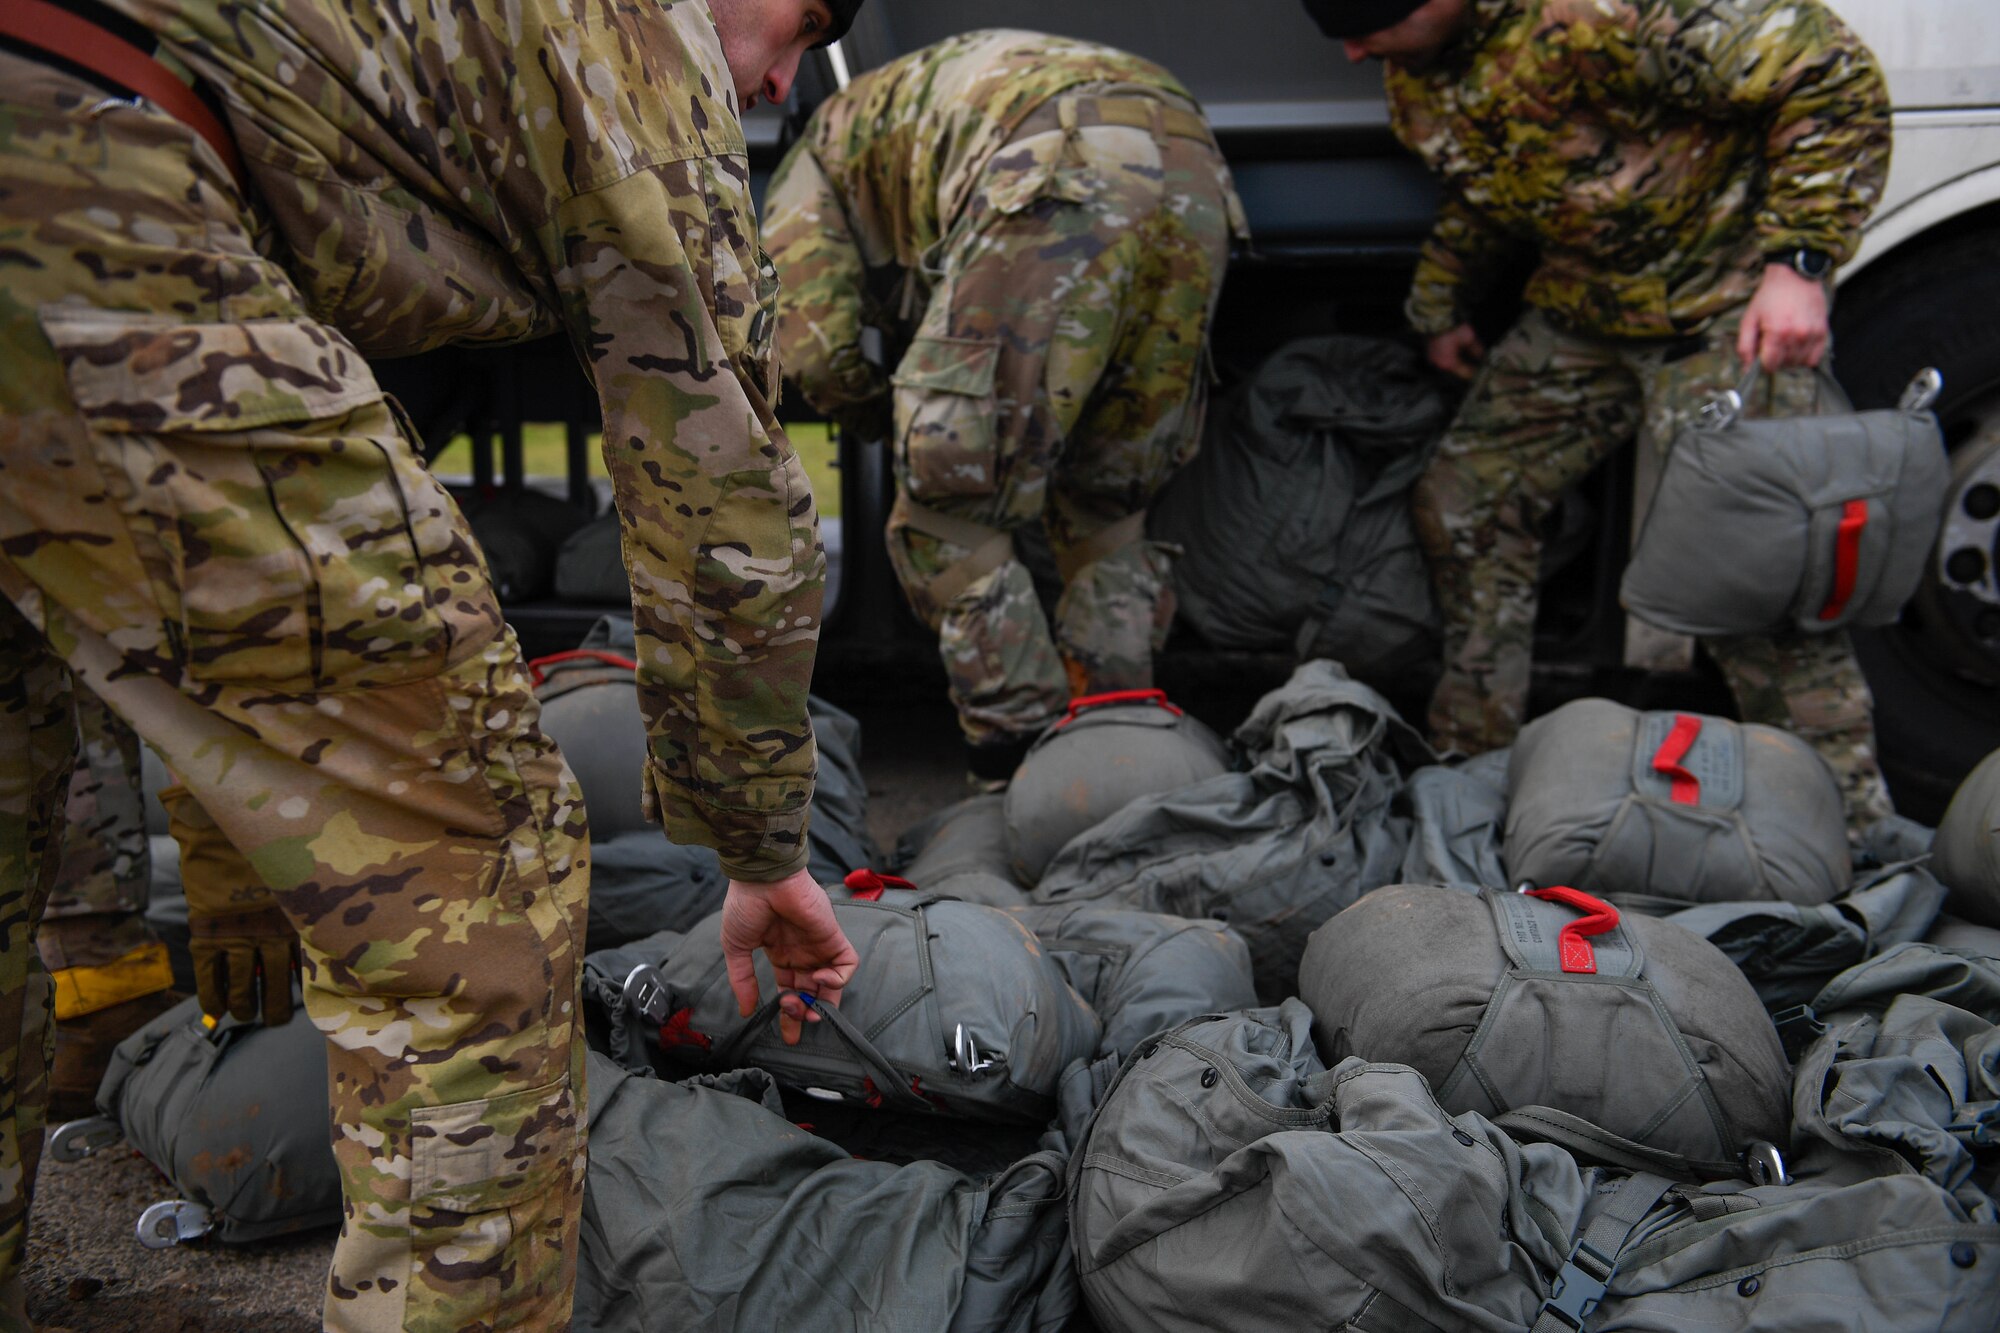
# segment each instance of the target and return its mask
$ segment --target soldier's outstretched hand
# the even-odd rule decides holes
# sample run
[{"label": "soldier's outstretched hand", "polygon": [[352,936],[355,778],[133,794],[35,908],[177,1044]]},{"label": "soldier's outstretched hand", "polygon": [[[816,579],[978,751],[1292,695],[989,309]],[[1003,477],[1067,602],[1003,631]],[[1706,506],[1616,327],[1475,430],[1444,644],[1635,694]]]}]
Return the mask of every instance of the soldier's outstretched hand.
[{"label": "soldier's outstretched hand", "polygon": [[835,919],[829,897],[809,871],[803,870],[773,884],[730,881],[723,909],[721,936],[726,969],[742,1015],[753,1014],[761,999],[752,954],[760,948],[769,956],[781,995],[779,1007],[779,1029],[786,1044],[797,1044],[804,1022],[820,1020],[799,997],[799,991],[813,995],[815,1005],[835,1005],[858,964],[858,955]]},{"label": "soldier's outstretched hand", "polygon": [[1426,347],[1427,357],[1434,367],[1457,378],[1469,380],[1475,376],[1487,350],[1471,323],[1463,323],[1447,332],[1428,339]]}]

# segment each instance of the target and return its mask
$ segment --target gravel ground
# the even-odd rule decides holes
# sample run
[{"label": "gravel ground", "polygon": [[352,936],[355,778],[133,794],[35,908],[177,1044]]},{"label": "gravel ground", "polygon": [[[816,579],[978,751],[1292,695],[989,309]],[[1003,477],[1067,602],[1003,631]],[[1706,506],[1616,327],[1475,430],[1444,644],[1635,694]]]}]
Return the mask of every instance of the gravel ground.
[{"label": "gravel ground", "polygon": [[[135,1241],[134,1226],[144,1207],[175,1196],[171,1186],[143,1159],[122,1147],[67,1166],[44,1159],[38,1182],[26,1270],[31,1316],[41,1329],[68,1329],[78,1333],[301,1333],[318,1328],[322,1286],[335,1237],[331,1229],[249,1246],[230,1247],[204,1242],[162,1251],[145,1250]],[[951,709],[941,702],[854,708],[863,723],[864,769],[869,778],[871,831],[887,851],[904,828],[965,794],[962,759]]]}]

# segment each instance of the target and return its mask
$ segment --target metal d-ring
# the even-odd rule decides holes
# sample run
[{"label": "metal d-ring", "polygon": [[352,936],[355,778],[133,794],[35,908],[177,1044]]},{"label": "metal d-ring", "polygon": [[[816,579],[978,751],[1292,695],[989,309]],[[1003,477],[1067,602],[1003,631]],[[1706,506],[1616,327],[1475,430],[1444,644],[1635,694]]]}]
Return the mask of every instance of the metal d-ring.
[{"label": "metal d-ring", "polygon": [[1703,405],[1698,414],[1699,423],[1706,429],[1715,430],[1726,429],[1740,417],[1744,409],[1744,400],[1741,393],[1733,387],[1721,391]]},{"label": "metal d-ring", "polygon": [[623,983],[622,991],[625,1002],[629,1009],[653,1024],[664,1024],[668,1018],[668,991],[663,978],[654,965],[642,963],[633,968]]}]

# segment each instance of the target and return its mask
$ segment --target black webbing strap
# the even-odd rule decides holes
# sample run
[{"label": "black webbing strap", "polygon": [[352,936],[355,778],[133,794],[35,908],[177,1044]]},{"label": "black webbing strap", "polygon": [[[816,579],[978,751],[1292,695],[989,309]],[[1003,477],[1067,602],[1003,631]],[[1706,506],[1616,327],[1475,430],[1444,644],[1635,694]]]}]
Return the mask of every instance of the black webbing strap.
[{"label": "black webbing strap", "polygon": [[1590,1223],[1569,1254],[1539,1312],[1531,1333],[1578,1333],[1603,1298],[1617,1267],[1617,1257],[1639,1224],[1674,1183],[1664,1177],[1644,1172],[1631,1176],[1619,1186],[1608,1207]]}]

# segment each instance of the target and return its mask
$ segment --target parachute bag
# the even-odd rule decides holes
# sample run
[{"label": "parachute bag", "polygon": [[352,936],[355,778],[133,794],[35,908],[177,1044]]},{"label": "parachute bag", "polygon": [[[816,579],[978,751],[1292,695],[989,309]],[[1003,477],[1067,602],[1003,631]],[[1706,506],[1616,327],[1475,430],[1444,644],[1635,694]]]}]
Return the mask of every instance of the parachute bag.
[{"label": "parachute bag", "polygon": [[997,792],[973,796],[936,813],[903,834],[894,863],[903,876],[927,893],[1005,908],[1026,904],[1027,892],[1016,883],[1007,850],[1005,797]]},{"label": "parachute bag", "polygon": [[325,1038],[300,1010],[288,1024],[274,1028],[226,1020],[211,1027],[192,997],[135,1032],[117,1047],[96,1096],[101,1117],[59,1126],[49,1148],[58,1161],[77,1160],[122,1138],[171,1182],[180,1196],[148,1207],[138,1221],[138,1239],[149,1248],[161,1248],[206,1235],[236,1245],[341,1222],[342,1188],[331,1144]]},{"label": "parachute bag", "polygon": [[1163,690],[1149,689],[1085,696],[1072,700],[1067,713],[1039,738],[1018,769],[1005,794],[1006,832],[1010,863],[1021,884],[1033,885],[1063,845],[1141,798],[1177,790],[1231,770],[1228,748],[1210,728],[1168,701]]},{"label": "parachute bag", "polygon": [[1946,907],[1969,922],[1989,927],[2000,927],[2000,752],[1995,752],[1975,767],[1954,796],[1938,828],[1933,847],[1932,869],[1950,892]]},{"label": "parachute bag", "polygon": [[1607,700],[1586,698],[1566,705],[1524,727],[1510,757],[1504,859],[1512,883],[1581,885],[1625,908],[1665,912],[1698,903],[1778,899],[1808,906],[1828,902],[1848,891],[1852,877],[1842,797],[1829,767],[1805,741],[1780,729],[1690,713],[1639,712]]},{"label": "parachute bag", "polygon": [[[1782,1143],[1788,1124],[1789,1070],[1777,1033],[1753,989],[1727,957],[1706,941],[1666,921],[1621,915],[1608,903],[1564,886],[1514,893],[1397,885],[1371,893],[1313,933],[1300,969],[1300,995],[1316,1015],[1315,1037],[1329,1065],[1349,1057],[1408,1064],[1424,1075],[1448,1112],[1476,1111],[1510,1128],[1552,1137],[1579,1121],[1652,1153],[1687,1159],[1696,1174],[1727,1175],[1752,1142]],[[1658,1163],[1637,1155],[1619,1164],[1650,1168]]]},{"label": "parachute bag", "polygon": [[[1828,631],[1892,624],[1920,583],[1941,522],[1950,477],[1942,435],[1931,408],[1943,383],[1935,370],[1920,372],[1897,409],[1757,420],[1742,417],[1743,401],[1761,372],[1754,365],[1741,386],[1705,408],[1697,422],[1676,437],[1620,587],[1624,608],[1650,624],[1678,633],[1713,636]],[[1821,384],[1842,409],[1847,400],[1824,370]]]},{"label": "parachute bag", "polygon": [[1092,1056],[1101,1035],[1098,1020],[1029,930],[1005,913],[976,904],[934,899],[859,871],[853,897],[833,900],[834,915],[861,958],[837,1008],[822,1006],[795,1047],[783,1043],[775,1021],[779,992],[765,954],[755,955],[762,1006],[747,1019],[739,1015],[722,956],[719,914],[684,936],[665,934],[585,959],[585,996],[603,1018],[601,1045],[630,1067],[644,1067],[651,1051],[677,1072],[762,1067],[786,1087],[829,1103],[919,1114],[1046,1124],[1055,1114],[1057,1083],[1070,1062]]}]

